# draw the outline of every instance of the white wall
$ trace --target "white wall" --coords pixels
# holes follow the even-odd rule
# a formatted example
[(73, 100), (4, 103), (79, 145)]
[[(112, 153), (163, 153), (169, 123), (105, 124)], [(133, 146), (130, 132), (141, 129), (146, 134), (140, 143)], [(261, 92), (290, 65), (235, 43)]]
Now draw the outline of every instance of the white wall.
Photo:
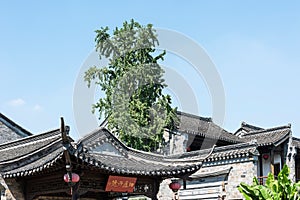
[[(267, 176), (270, 171), (271, 173), (271, 158), (269, 153), (268, 156), (269, 154), (269, 158), (265, 160), (266, 159), (262, 158), (263, 174), (263, 176)], [(280, 168), (282, 168), (281, 157), (281, 155), (279, 154), (275, 154), (274, 157), (274, 164), (279, 163), (280, 163)]]
[[(267, 154), (269, 155), (268, 159), (266, 159), (262, 158), (263, 175), (264, 176), (268, 176), (268, 174), (271, 170), (270, 165), (271, 165), (270, 158), (271, 160), (270, 155), (271, 154)], [(262, 154), (264, 155), (267, 153)]]
[(280, 169), (282, 169), (281, 156), (280, 154), (275, 154), (274, 157), (274, 164), (279, 163), (280, 163)]

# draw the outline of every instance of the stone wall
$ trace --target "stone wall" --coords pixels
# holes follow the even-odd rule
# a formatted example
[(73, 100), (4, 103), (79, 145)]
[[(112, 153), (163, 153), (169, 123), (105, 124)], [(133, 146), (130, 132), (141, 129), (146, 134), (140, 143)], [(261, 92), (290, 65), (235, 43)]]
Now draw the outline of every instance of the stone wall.
[(227, 180), (225, 182), (225, 199), (243, 199), (243, 197), (237, 188), (240, 183), (243, 182), (248, 183), (246, 184), (251, 184), (254, 176), (257, 176), (257, 163), (256, 159), (250, 158), (241, 158), (237, 159), (227, 160), (221, 164), (215, 163), (204, 163), (204, 165), (201, 170), (208, 173), (218, 171), (224, 170), (225, 168), (229, 168), (231, 167)]
[[(225, 176), (228, 178), (223, 178), (222, 181), (224, 185), (225, 190), (223, 192), (222, 189), (223, 188), (220, 184), (220, 190), (217, 194), (221, 194), (220, 197), (221, 199), (222, 194), (225, 200), (238, 199), (244, 199), (241, 193), (237, 189), (238, 185), (242, 182), (249, 184), (251, 184), (254, 176), (257, 176), (257, 158), (235, 158), (237, 159), (225, 160), (222, 162), (216, 162), (204, 163), (201, 169), (201, 173), (205, 174), (209, 174), (213, 172), (216, 172), (231, 168), (228, 175)], [(168, 179), (162, 182), (160, 186), (160, 190), (157, 197), (162, 200), (173, 200), (173, 193), (168, 186), (172, 180)], [(212, 180), (216, 180), (216, 181), (220, 182), (219, 178), (213, 178), (214, 176), (207, 177), (201, 178), (200, 182), (204, 185), (208, 183), (212, 185)], [(205, 186), (202, 187), (200, 193), (204, 194)], [(195, 194), (197, 193), (195, 190)], [(187, 187), (188, 189), (188, 184)]]
[[(221, 191), (222, 187), (221, 186), (218, 194), (222, 194), (225, 200), (238, 199), (244, 199), (241, 193), (237, 190), (238, 185), (242, 182), (249, 184), (251, 184), (254, 176), (257, 176), (257, 158), (236, 158), (238, 159), (226, 160), (221, 163), (216, 162), (204, 163), (201, 169), (201, 173), (205, 174), (205, 173), (209, 174), (213, 172), (216, 172), (231, 168), (231, 169), (227, 177), (224, 180), (225, 191)], [(160, 190), (157, 197), (161, 200), (173, 200), (173, 193), (168, 187), (172, 180), (168, 179), (162, 182), (160, 186)], [(211, 183), (212, 177), (201, 178), (203, 183), (203, 184), (208, 183), (202, 179), (211, 179), (207, 181)], [(202, 194), (205, 187), (200, 190)], [(216, 181), (220, 181), (219, 179), (215, 179)]]
[(289, 177), (294, 183), (296, 180), (296, 163), (295, 159), (297, 152), (296, 148), (292, 143), (292, 139), (291, 137), (287, 145), (287, 151), (286, 160), (286, 164), (289, 168), (290, 170)]
[(247, 183), (248, 184), (252, 184), (253, 177), (256, 176), (257, 176), (257, 163), (251, 162), (243, 162), (245, 163), (240, 163), (232, 164), (231, 166), (233, 167), (228, 177), (228, 183), (225, 189), (226, 191), (226, 199), (242, 199), (243, 197), (241, 193), (239, 192), (237, 188), (240, 183), (243, 182)]

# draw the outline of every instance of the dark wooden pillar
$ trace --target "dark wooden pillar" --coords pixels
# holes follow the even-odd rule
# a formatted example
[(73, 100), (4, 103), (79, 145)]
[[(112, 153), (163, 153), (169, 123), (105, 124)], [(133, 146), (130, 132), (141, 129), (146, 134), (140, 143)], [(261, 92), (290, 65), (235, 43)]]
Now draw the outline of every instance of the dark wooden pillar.
[(79, 198), (79, 182), (76, 183), (76, 184), (71, 187), (72, 193), (72, 200), (78, 200)]
[(274, 148), (271, 148), (270, 151), (270, 166), (271, 172), (274, 176)]
[(259, 158), (259, 177), (260, 175), (259, 181), (261, 186), (263, 183), (263, 177), (262, 179), (263, 173), (263, 165), (262, 158), (263, 160), (262, 155), (263, 157), (262, 153), (260, 153)]
[(160, 185), (160, 184), (162, 180), (158, 180), (154, 181), (153, 187), (154, 186), (152, 195), (151, 199), (154, 200), (158, 200), (157, 195), (159, 191)]
[(183, 189), (186, 189), (186, 179), (184, 177), (183, 182)]

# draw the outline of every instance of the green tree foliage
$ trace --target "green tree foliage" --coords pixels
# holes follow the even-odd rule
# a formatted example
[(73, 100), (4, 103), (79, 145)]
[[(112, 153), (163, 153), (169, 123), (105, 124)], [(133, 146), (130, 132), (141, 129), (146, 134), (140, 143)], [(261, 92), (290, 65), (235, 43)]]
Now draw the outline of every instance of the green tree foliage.
[(110, 30), (106, 27), (96, 31), (96, 49), (99, 54), (100, 59), (104, 57), (110, 59), (108, 65), (100, 68), (95, 66), (86, 71), (85, 78), (89, 87), (93, 80), (101, 89), (105, 93), (105, 97), (100, 99), (93, 106), (93, 111), (98, 110), (100, 114), (100, 119), (102, 115), (107, 119), (109, 128), (126, 144), (134, 148), (146, 151), (152, 151), (157, 149), (163, 141), (163, 128), (173, 129), (178, 121), (176, 114), (176, 109), (171, 107), (171, 96), (163, 94), (163, 89), (167, 86), (164, 82), (163, 76), (164, 71), (157, 62), (164, 59), (165, 51), (161, 52), (155, 51), (155, 47), (158, 43), (157, 37), (151, 24), (143, 26), (133, 20), (129, 22), (124, 22), (122, 28), (116, 28), (111, 35), (107, 32)]
[(275, 179), (272, 173), (269, 173), (265, 185), (259, 185), (256, 177), (253, 178), (253, 183), (252, 185), (248, 185), (244, 183), (241, 183), (238, 188), (238, 190), (242, 193), (246, 200), (299, 200), (300, 198), (300, 182), (294, 183), (288, 178), (289, 174), (289, 168), (285, 164), (283, 168), (280, 172), (277, 178), (277, 180)]

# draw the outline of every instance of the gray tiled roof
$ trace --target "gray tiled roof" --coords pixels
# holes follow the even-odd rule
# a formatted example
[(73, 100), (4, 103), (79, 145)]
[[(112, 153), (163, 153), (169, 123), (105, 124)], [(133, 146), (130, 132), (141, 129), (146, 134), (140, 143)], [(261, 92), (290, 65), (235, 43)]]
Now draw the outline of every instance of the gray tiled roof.
[(209, 157), (204, 160), (206, 161), (223, 160), (241, 157), (250, 157), (254, 155), (259, 155), (259, 153), (257, 150), (257, 145), (259, 144), (252, 142), (248, 143), (243, 143), (231, 145), (224, 146), (220, 147), (216, 147), (212, 153)]
[(292, 140), (292, 145), (299, 149), (300, 149), (300, 139), (298, 138), (293, 137)]
[[(222, 147), (216, 147), (211, 153), (211, 149), (202, 150), (169, 156), (164, 156), (135, 150), (126, 146), (121, 142), (105, 128), (99, 128), (78, 141), (76, 150), (68, 151), (87, 165), (84, 166), (119, 174), (125, 174), (166, 177), (179, 176), (188, 173), (192, 173), (198, 170), (202, 166), (203, 162), (212, 162), (216, 160), (222, 160), (240, 157), (248, 157), (257, 154), (257, 146), (272, 145), (279, 145), (289, 137), (291, 130), (291, 126), (284, 126), (267, 129), (252, 130), (240, 137), (238, 137), (224, 130), (212, 122), (211, 118), (204, 118), (184, 113), (179, 113), (181, 121), (177, 131), (213, 138), (220, 138), (225, 141), (230, 141), (238, 144), (229, 145)], [(0, 145), (0, 169), (2, 176), (7, 177), (28, 176), (54, 167), (64, 159), (63, 154), (64, 150), (60, 130), (55, 130), (49, 132), (31, 136), (4, 144)], [(107, 154), (103, 150), (109, 146), (110, 150), (115, 152), (115, 155)], [(249, 143), (244, 143), (256, 140), (257, 144)], [(296, 144), (300, 143), (296, 138), (293, 142)], [(75, 147), (70, 144), (69, 147)]]
[[(182, 112), (178, 112), (177, 114), (180, 119), (180, 123), (177, 130), (178, 132), (196, 135), (202, 136), (203, 137), (225, 141), (235, 144), (241, 143), (250, 142), (254, 140), (257, 142), (258, 146), (275, 145), (276, 146), (280, 144), (288, 138), (291, 130), (291, 125), (275, 127), (274, 128), (264, 129), (260, 127), (252, 125), (242, 122), (241, 127), (233, 134), (225, 130), (214, 123), (211, 118), (206, 118), (193, 115)], [(243, 133), (239, 137), (237, 133), (242, 131)]]
[(274, 145), (276, 146), (280, 144), (284, 141), (285, 141), (289, 138), (291, 131), (291, 126), (289, 125), (285, 126), (282, 126), (266, 129), (254, 131), (251, 131), (243, 135), (242, 138), (245, 141), (249, 141), (256, 140), (259, 146)]
[(31, 133), (11, 120), (3, 114), (1, 112), (0, 115), (0, 122), (1, 122), (11, 129), (12, 130), (17, 134), (21, 136), (22, 137), (26, 137), (32, 135), (32, 133)]
[[(197, 154), (193, 153), (192, 156), (188, 156), (184, 158), (180, 157), (174, 157), (164, 156), (156, 154), (144, 152), (132, 149), (124, 145), (107, 130), (103, 128), (99, 128), (82, 139), (77, 145), (78, 148), (73, 151), (69, 151), (70, 154), (76, 156), (81, 162), (86, 163), (85, 167), (103, 170), (111, 173), (139, 175), (163, 177), (170, 177), (179, 176), (188, 173), (193, 173), (201, 167), (203, 161), (210, 152), (200, 152)], [(59, 130), (49, 132), (32, 136), (5, 144), (0, 146), (0, 153), (5, 156), (1, 157), (0, 166), (1, 175), (5, 178), (11, 177), (28, 176), (44, 171), (50, 170), (58, 166), (63, 167), (58, 163), (63, 163), (64, 158), (63, 155), (64, 149), (62, 142), (61, 134)], [(114, 151), (120, 152), (117, 156), (110, 155), (106, 153), (95, 151), (103, 144), (110, 144)], [(74, 148), (71, 144), (68, 146)]]
[[(222, 160), (231, 158), (242, 157), (247, 157), (259, 154), (257, 150), (257, 143), (253, 142), (249, 142), (245, 143), (242, 143), (230, 145), (219, 147), (215, 147), (212, 152), (204, 161), (217, 160)], [(205, 155), (209, 154), (210, 150), (208, 149), (205, 149), (201, 150), (189, 152), (188, 152), (181, 154), (169, 156), (171, 157), (184, 159), (185, 157), (201, 155)]]
[(233, 143), (236, 143), (243, 142), (240, 138), (231, 133), (230, 133), (214, 123), (213, 122), (211, 118), (207, 118), (201, 117), (195, 115), (189, 114), (182, 112), (178, 112), (177, 115), (180, 119), (180, 123), (177, 130), (176, 131), (183, 133), (191, 134), (209, 138), (221, 140)]
[(27, 157), (46, 146), (60, 139), (60, 133), (57, 129), (53, 131), (37, 135), (31, 136), (17, 140), (7, 143), (0, 145), (0, 164), (3, 162), (8, 162), (12, 160), (20, 159), (23, 157)]
[(241, 125), (241, 127), (234, 133), (235, 135), (240, 132), (248, 132), (253, 131), (264, 130), (263, 128), (249, 124), (245, 122), (242, 122)]
[[(126, 174), (144, 175), (157, 176), (162, 176), (166, 177), (171, 176), (178, 176), (185, 173), (189, 172), (193, 172), (200, 168), (202, 164), (202, 162), (210, 153), (209, 151), (196, 153), (192, 151), (189, 156), (184, 156), (184, 158), (179, 156), (164, 156), (156, 154), (145, 152), (140, 151), (127, 147), (116, 138), (107, 130), (104, 128), (100, 128), (95, 131), (80, 141), (79, 145), (82, 145), (85, 150), (82, 152), (75, 155), (82, 160), (95, 166), (98, 168), (111, 171), (115, 173)], [(119, 151), (119, 156), (110, 156), (100, 153), (94, 152), (93, 149), (96, 149), (104, 143), (110, 143), (114, 147), (115, 151)]]
[(2, 144), (15, 140), (32, 135), (32, 134), (11, 120), (1, 113), (0, 114), (0, 144)]
[(56, 166), (63, 167), (57, 162), (63, 158), (63, 149), (59, 148), (52, 152), (47, 154), (21, 167), (10, 170), (5, 172), (4, 170), (2, 173), (3, 178), (10, 177), (27, 176), (32, 175), (36, 173), (42, 172), (43, 170), (47, 170), (54, 166)]
[(53, 131), (31, 136), (4, 144), (0, 145), (0, 154), (2, 155), (0, 159), (0, 167), (1, 173), (4, 178), (7, 177), (25, 176), (33, 174), (49, 168), (55, 164), (57, 160), (62, 158), (63, 149), (61, 137), (61, 134), (59, 130), (53, 130)]

